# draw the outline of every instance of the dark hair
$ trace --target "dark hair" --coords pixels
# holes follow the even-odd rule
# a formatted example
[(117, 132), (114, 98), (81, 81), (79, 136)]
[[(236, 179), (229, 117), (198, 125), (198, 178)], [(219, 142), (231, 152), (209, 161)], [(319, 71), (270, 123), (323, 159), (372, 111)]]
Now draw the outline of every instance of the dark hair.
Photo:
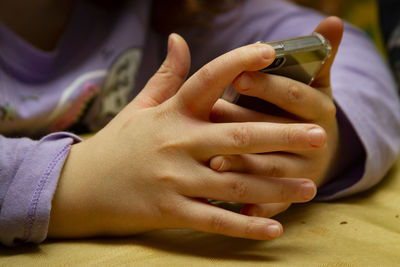
[[(210, 26), (214, 18), (219, 14), (224, 13), (240, 5), (245, 0), (152, 0), (152, 10), (151, 23), (152, 27), (156, 32), (165, 34), (185, 28), (197, 26)], [(106, 9), (107, 10), (113, 10), (123, 8), (124, 4), (129, 1), (136, 1), (134, 0), (116, 0), (112, 1), (108, 0), (89, 0)]]
[(169, 33), (181, 29), (197, 26), (210, 26), (212, 23), (214, 18), (219, 14), (224, 13), (240, 5), (245, 0), (153, 0), (152, 15), (151, 23), (154, 30), (159, 33)]

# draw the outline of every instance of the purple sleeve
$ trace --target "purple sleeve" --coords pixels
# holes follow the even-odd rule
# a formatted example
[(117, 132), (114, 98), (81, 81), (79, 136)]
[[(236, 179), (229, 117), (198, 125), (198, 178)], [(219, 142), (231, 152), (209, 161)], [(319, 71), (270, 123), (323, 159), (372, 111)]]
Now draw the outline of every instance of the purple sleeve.
[[(395, 83), (388, 67), (367, 36), (361, 31), (346, 23), (343, 40), (332, 69), (331, 82), (335, 102), (338, 108), (337, 119), (339, 124), (340, 138), (340, 151), (339, 160), (336, 165), (334, 177), (330, 177), (329, 181), (319, 188), (318, 199), (325, 200), (342, 197), (368, 189), (379, 182), (393, 164), (399, 153), (400, 141), (400, 107)], [(192, 61), (195, 70), (217, 56), (234, 48), (261, 40), (270, 41), (310, 34), (324, 18), (321, 14), (309, 9), (302, 8), (284, 1), (274, 0), (248, 0), (241, 9), (219, 17), (217, 23), (220, 25), (210, 32), (201, 29), (185, 32), (184, 35), (189, 41), (193, 56)]]
[[(334, 98), (341, 111), (350, 123), (365, 151), (365, 159), (362, 163), (360, 160), (349, 158), (355, 153), (348, 153), (355, 146), (350, 142), (340, 155), (343, 162), (347, 161), (352, 163), (336, 179), (331, 181), (320, 191), (321, 199), (331, 199), (345, 196), (365, 190), (375, 185), (383, 178), (398, 156), (400, 145), (400, 108), (397, 88), (389, 68), (366, 35), (354, 28), (346, 25), (344, 37), (333, 67), (331, 80)], [(352, 135), (350, 126), (348, 131), (344, 132), (342, 138)]]
[(80, 141), (79, 137), (68, 133), (63, 132), (48, 135), (37, 142), (27, 138), (6, 138), (0, 135), (0, 238), (1, 243), (11, 246), (21, 243), (30, 242), (38, 243), (43, 241), (47, 235), (48, 226), (52, 199), (63, 164), (69, 152), (71, 144)]

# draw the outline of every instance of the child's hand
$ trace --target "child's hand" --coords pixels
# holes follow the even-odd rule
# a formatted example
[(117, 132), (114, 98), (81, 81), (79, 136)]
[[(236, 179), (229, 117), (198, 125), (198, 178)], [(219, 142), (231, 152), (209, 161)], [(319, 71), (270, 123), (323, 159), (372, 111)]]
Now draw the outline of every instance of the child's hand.
[[(327, 140), (326, 145), (313, 150), (296, 148), (294, 143), (292, 148), (271, 153), (261, 154), (220, 156), (213, 158), (210, 162), (210, 167), (221, 172), (231, 171), (274, 177), (300, 177), (312, 179), (318, 186), (332, 172), (331, 168), (335, 160), (338, 143), (338, 128), (335, 114), (336, 110), (332, 95), (330, 84), (330, 69), (341, 40), (343, 29), (342, 22), (336, 18), (328, 18), (321, 23), (315, 31), (320, 33), (330, 41), (333, 49), (333, 54), (311, 86), (284, 77), (256, 72), (246, 72), (240, 75), (234, 82), (234, 88), (240, 93), (245, 95), (254, 96), (274, 104), (291, 114), (290, 118), (277, 117), (252, 111), (220, 100), (213, 108), (212, 115), (214, 121), (223, 122), (252, 122), (257, 121), (268, 122), (272, 125), (279, 123), (286, 124), (286, 134), (290, 134), (292, 123), (313, 123), (319, 125), (325, 130)], [(280, 204), (248, 205), (241, 211), (245, 214), (267, 217), (274, 215), (288, 208), (289, 202)]]
[[(49, 237), (80, 237), (98, 235), (127, 235), (162, 228), (191, 228), (203, 231), (253, 239), (274, 239), (281, 235), (282, 227), (277, 221), (238, 214), (208, 204), (205, 199), (250, 203), (303, 202), (311, 200), (316, 192), (315, 184), (308, 179), (280, 178), (269, 178), (265, 176), (232, 172), (221, 173), (208, 168), (209, 160), (217, 155), (232, 155), (291, 150), (312, 152), (325, 145), (324, 131), (316, 124), (272, 125), (262, 122), (228, 123), (210, 123), (209, 118), (213, 106), (226, 87), (242, 72), (262, 69), (273, 61), (274, 53), (270, 46), (255, 44), (234, 50), (210, 62), (185, 82), (190, 63), (190, 57), (186, 43), (178, 35), (171, 35), (168, 58), (138, 96), (103, 129), (90, 139), (79, 144), (73, 145), (63, 170), (53, 202), (49, 231)], [(315, 139), (309, 135), (316, 131), (322, 133)]]

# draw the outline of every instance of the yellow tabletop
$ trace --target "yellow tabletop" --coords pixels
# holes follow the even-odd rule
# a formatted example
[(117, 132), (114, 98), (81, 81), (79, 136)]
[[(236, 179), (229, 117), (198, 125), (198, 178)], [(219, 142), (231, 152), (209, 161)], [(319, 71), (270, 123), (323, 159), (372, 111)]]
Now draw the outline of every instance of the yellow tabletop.
[[(191, 266), (245, 266), (249, 265), (270, 266), (322, 266), (326, 267), (353, 266), (400, 266), (400, 159), (395, 167), (385, 180), (374, 189), (357, 196), (330, 203), (314, 203), (296, 206), (278, 217), (285, 227), (284, 235), (280, 239), (273, 241), (255, 241), (232, 238), (186, 230), (160, 231), (122, 239), (95, 239), (72, 241), (48, 241), (38, 246), (27, 246), (9, 249), (0, 247), (0, 266)], [(347, 18), (371, 32), (377, 27), (376, 21), (375, 1), (353, 0), (363, 5), (349, 10)], [(358, 23), (350, 18), (368, 18), (373, 26), (363, 21)], [(361, 11), (369, 13), (361, 15)]]
[(245, 266), (249, 265), (276, 266), (400, 266), (400, 160), (385, 180), (375, 188), (360, 195), (330, 203), (314, 203), (296, 206), (278, 217), (285, 227), (284, 235), (280, 239), (273, 241), (254, 241), (227, 237), (187, 230), (177, 230), (159, 231), (127, 238), (78, 240), (70, 241), (48, 241), (38, 246), (28, 246), (10, 249), (0, 248), (0, 266), (169, 266)]

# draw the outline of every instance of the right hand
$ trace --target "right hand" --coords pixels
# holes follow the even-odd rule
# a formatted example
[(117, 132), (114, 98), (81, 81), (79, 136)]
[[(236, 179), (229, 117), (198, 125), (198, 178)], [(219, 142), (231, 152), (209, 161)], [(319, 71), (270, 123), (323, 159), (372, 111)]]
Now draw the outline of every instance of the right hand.
[(48, 237), (81, 237), (99, 235), (128, 235), (156, 229), (171, 228), (190, 228), (202, 231), (252, 239), (273, 239), (282, 235), (282, 225), (273, 219), (248, 216), (225, 210), (207, 203), (205, 199), (247, 203), (307, 202), (315, 196), (316, 186), (311, 180), (296, 178), (270, 178), (265, 176), (231, 172), (221, 173), (208, 168), (209, 159), (217, 155), (227, 155), (284, 151), (288, 149), (317, 149), (309, 142), (308, 131), (320, 127), (313, 124), (302, 124), (284, 125), (259, 122), (229, 123), (211, 123), (209, 117), (213, 106), (227, 86), (242, 72), (259, 70), (270, 64), (274, 58), (274, 52), (272, 48), (263, 44), (253, 44), (228, 52), (207, 64), (186, 81), (190, 60), (189, 49), (183, 39), (177, 35), (171, 35), (168, 56), (158, 72), (152, 77), (139, 95), (103, 129), (87, 140), (73, 146), (65, 164), (53, 202)]

